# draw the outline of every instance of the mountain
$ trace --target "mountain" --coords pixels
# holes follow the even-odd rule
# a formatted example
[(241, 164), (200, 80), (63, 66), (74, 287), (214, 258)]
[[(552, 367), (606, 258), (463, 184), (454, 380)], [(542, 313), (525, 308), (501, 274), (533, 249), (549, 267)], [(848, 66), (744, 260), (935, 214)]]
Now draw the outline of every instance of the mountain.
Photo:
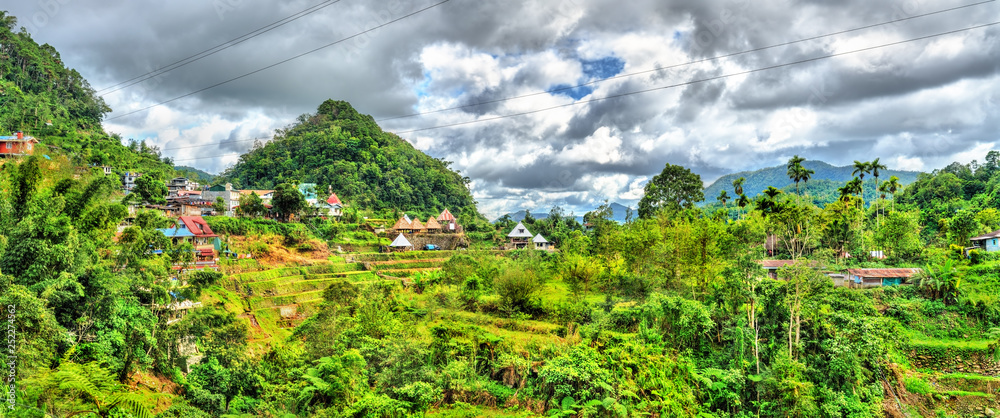
[[(612, 211), (612, 220), (623, 224), (626, 220), (629, 208), (616, 202), (614, 203), (608, 204)], [(518, 222), (522, 221), (525, 217), (528, 211), (526, 210), (522, 210), (512, 213), (508, 213), (504, 216), (510, 216), (513, 221)], [(549, 212), (532, 212), (531, 215), (536, 219), (545, 219), (549, 217)], [(575, 218), (578, 222), (583, 223), (584, 216), (575, 216)], [(632, 209), (634, 218), (636, 216), (634, 208)]]
[(214, 175), (196, 168), (187, 166), (174, 166), (174, 170), (176, 171), (178, 176), (187, 178), (198, 182), (204, 185), (212, 182), (216, 176)]
[[(722, 176), (705, 189), (705, 203), (713, 203), (721, 190), (726, 190), (732, 199), (735, 195), (732, 184), (735, 179), (742, 177), (746, 179), (743, 186), (745, 194), (749, 197), (754, 197), (770, 186), (782, 189), (790, 185), (794, 190), (794, 182), (788, 178), (786, 165), (774, 166), (753, 171), (746, 171)], [(841, 186), (855, 177), (852, 173), (854, 169), (852, 165), (839, 167), (820, 161), (810, 160), (802, 163), (804, 167), (815, 171), (808, 184), (800, 184), (800, 187), (811, 187), (814, 181), (823, 180), (828, 180)], [(880, 171), (879, 181), (883, 181), (894, 175), (898, 177), (901, 184), (906, 185), (916, 180), (918, 172), (895, 170)], [(865, 189), (871, 188), (873, 178), (870, 174), (865, 176)]]
[(411, 144), (394, 134), (383, 131), (370, 115), (362, 115), (347, 102), (327, 100), (318, 107), (317, 113), (301, 115), (293, 125), (278, 131), (274, 140), (241, 156), (238, 162), (221, 176), (239, 187), (270, 189), (284, 182), (316, 183), (321, 194), (330, 188), (349, 204), (377, 210), (399, 209), (408, 213), (435, 214), (446, 208), (458, 216), (481, 219), (467, 185), (468, 180), (449, 168), (450, 162), (433, 158), (414, 148)]
[(105, 133), (101, 124), (103, 117), (112, 110), (78, 72), (64, 66), (58, 51), (49, 44), (39, 45), (26, 30), (14, 31), (18, 26), (16, 17), (0, 10), (0, 136), (21, 131), (40, 140), (36, 154), (65, 154), (72, 157), (75, 165), (107, 165), (119, 171), (141, 171), (163, 179), (173, 175), (173, 169), (161, 159), (157, 148), (134, 142), (126, 146), (118, 135)]

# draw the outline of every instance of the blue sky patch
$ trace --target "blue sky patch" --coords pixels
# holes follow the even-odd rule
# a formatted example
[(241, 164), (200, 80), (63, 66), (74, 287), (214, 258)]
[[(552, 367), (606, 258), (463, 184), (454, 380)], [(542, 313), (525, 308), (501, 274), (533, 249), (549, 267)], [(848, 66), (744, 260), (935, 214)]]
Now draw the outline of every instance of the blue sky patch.
[(576, 100), (578, 100), (592, 93), (594, 89), (590, 86), (587, 86), (568, 88), (572, 86), (565, 84), (561, 84), (553, 87), (549, 90), (553, 95), (562, 95), (570, 97)]
[(589, 79), (593, 78), (600, 79), (612, 77), (620, 73), (624, 68), (624, 61), (616, 57), (611, 56), (593, 60), (580, 60), (585, 77)]

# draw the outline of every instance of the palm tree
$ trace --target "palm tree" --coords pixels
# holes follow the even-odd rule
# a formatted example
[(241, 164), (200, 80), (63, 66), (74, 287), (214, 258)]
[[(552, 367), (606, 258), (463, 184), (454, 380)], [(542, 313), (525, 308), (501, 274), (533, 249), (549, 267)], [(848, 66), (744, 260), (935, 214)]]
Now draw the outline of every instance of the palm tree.
[(782, 191), (772, 186), (770, 186), (765, 190), (764, 189), (763, 193), (768, 196), (772, 200), (780, 194), (782, 193)]
[(804, 166), (800, 166), (800, 169), (797, 174), (796, 184), (800, 179), (803, 183), (803, 187), (804, 191), (808, 196), (807, 187), (807, 182), (815, 172), (814, 170), (805, 168)]
[(744, 190), (743, 189), (743, 185), (746, 179), (743, 177), (739, 177), (732, 182), (734, 189), (735, 194), (739, 196), (743, 195)]
[(887, 166), (880, 163), (880, 158), (876, 158), (876, 159), (869, 163), (869, 169), (874, 178), (877, 186), (880, 173), (879, 169), (880, 170), (887, 170)]
[(75, 392), (85, 403), (78, 407), (84, 409), (71, 413), (67, 417), (84, 414), (91, 414), (104, 417), (125, 413), (137, 418), (150, 418), (152, 415), (143, 403), (145, 399), (139, 394), (129, 392), (127, 387), (116, 382), (110, 374), (96, 363), (79, 364), (68, 362), (60, 366), (57, 372), (52, 377), (60, 390)]
[(790, 158), (786, 166), (787, 168), (786, 174), (787, 174), (789, 178), (795, 182), (796, 190), (796, 194), (800, 194), (799, 193), (798, 185), (801, 180), (800, 174), (804, 169), (801, 164), (806, 159), (795, 155), (791, 158)]
[(899, 182), (899, 178), (895, 176), (891, 176), (888, 181), (888, 192), (893, 195), (892, 209), (894, 212), (894, 201), (895, 193), (903, 186)]
[(871, 171), (871, 162), (863, 162), (856, 160), (854, 162), (854, 169), (852, 175), (859, 177), (862, 183), (861, 186), (861, 192), (862, 205), (864, 200), (863, 195), (863, 179), (865, 175)]
[(725, 207), (728, 200), (730, 200), (730, 196), (728, 194), (726, 190), (721, 190), (719, 195), (716, 199), (721, 202), (724, 206)]
[(792, 169), (797, 166), (801, 166), (802, 161), (803, 162), (807, 160), (806, 159), (797, 155), (795, 155), (791, 158), (790, 158), (786, 166), (790, 173)]

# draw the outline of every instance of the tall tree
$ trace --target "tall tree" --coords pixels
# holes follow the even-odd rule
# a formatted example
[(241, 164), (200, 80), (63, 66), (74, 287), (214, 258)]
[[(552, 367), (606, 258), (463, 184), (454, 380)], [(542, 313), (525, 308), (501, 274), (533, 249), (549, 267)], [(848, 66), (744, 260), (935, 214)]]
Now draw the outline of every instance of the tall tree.
[(863, 191), (863, 180), (865, 175), (871, 172), (871, 162), (864, 162), (855, 160), (853, 165), (854, 169), (851, 174), (858, 177), (861, 181), (861, 193), (862, 205), (864, 200)]
[(743, 184), (744, 184), (746, 179), (743, 177), (739, 177), (732, 182), (733, 188), (734, 186), (734, 191), (737, 196), (740, 196), (744, 194)]
[(717, 196), (717, 200), (723, 204), (725, 208), (727, 203), (730, 199), (730, 197), (728, 194), (725, 190), (721, 190), (719, 195)]
[(305, 199), (297, 187), (288, 183), (284, 183), (277, 186), (273, 192), (272, 205), (279, 218), (283, 221), (288, 221), (292, 215), (296, 214), (303, 210), (307, 205)]
[(888, 183), (887, 190), (892, 196), (893, 199), (892, 204), (892, 210), (894, 210), (895, 194), (903, 187), (899, 182), (899, 178), (896, 176), (891, 176), (887, 182)]
[(660, 174), (653, 177), (645, 186), (644, 195), (640, 201), (638, 207), (639, 216), (644, 219), (648, 219), (661, 210), (676, 211), (687, 208), (692, 208), (696, 202), (704, 201), (703, 184), (700, 176), (681, 166), (673, 165), (668, 163)]

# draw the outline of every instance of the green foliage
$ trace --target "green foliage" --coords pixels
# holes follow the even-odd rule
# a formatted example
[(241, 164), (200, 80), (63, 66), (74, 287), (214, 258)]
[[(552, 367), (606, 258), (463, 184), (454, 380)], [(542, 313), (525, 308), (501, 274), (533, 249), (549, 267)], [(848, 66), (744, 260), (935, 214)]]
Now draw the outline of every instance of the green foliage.
[(935, 393), (935, 391), (927, 381), (921, 378), (917, 377), (904, 377), (904, 385), (907, 391), (911, 393), (922, 395), (926, 395)]
[(676, 212), (686, 208), (692, 208), (694, 204), (704, 200), (703, 184), (699, 175), (692, 173), (688, 168), (667, 164), (662, 172), (651, 179), (644, 188), (644, 194), (638, 205), (638, 210), (640, 218), (650, 218), (660, 211)]
[(296, 123), (278, 132), (274, 140), (243, 155), (238, 163), (222, 175), (241, 187), (270, 188), (289, 181), (317, 183), (319, 191), (331, 187), (342, 198), (358, 206), (377, 210), (388, 209), (402, 209), (435, 214), (448, 207), (465, 224), (482, 218), (476, 211), (472, 197), (466, 185), (468, 180), (448, 168), (450, 162), (434, 159), (413, 148), (409, 143), (393, 134), (382, 131), (371, 116), (360, 114), (346, 102), (329, 100), (319, 106), (317, 113), (300, 116)]

